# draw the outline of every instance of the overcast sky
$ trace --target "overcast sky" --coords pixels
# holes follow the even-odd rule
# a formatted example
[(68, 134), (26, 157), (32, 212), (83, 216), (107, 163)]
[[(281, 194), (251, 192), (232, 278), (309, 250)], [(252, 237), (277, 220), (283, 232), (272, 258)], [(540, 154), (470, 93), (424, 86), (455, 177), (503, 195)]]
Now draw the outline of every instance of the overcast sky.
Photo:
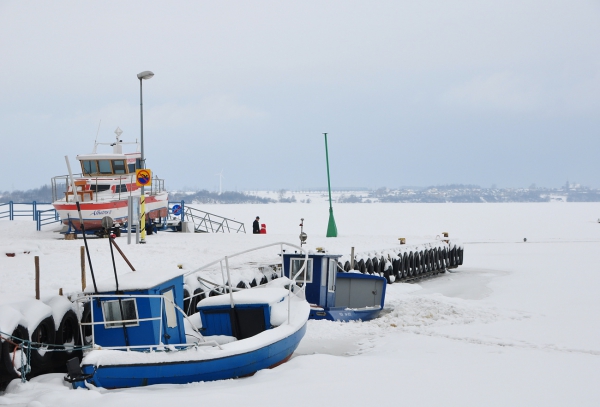
[(144, 143), (148, 166), (172, 188), (218, 189), (218, 174), (222, 169), (224, 190), (327, 187), (323, 131), (328, 133), (332, 187), (377, 187), (422, 186), (455, 183), (506, 186), (559, 186), (569, 181), (600, 188), (600, 3), (596, 1), (304, 1), (84, 2), (0, 1), (0, 190), (27, 189), (49, 183), (52, 176), (67, 173), (63, 157), (91, 152), (100, 120), (99, 141), (112, 141), (118, 125), (124, 141), (134, 141), (140, 133), (138, 72), (151, 69), (156, 75), (144, 83)]

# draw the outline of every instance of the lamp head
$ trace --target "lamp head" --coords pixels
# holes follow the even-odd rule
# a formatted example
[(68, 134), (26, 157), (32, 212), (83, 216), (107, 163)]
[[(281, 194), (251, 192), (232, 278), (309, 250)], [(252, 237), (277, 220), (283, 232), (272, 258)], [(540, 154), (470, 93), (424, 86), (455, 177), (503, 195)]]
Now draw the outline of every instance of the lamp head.
[(144, 71), (138, 74), (137, 75), (138, 79), (142, 80), (142, 79), (146, 80), (152, 78), (154, 75), (155, 74), (151, 71)]

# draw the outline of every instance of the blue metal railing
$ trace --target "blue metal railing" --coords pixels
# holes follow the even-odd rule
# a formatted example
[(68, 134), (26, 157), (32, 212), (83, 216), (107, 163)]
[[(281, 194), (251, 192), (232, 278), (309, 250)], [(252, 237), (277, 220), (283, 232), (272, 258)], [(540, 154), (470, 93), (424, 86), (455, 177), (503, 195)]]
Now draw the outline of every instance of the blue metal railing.
[(49, 203), (32, 201), (34, 202), (18, 203), (11, 201), (7, 203), (0, 203), (0, 208), (6, 206), (9, 208), (6, 210), (0, 211), (0, 219), (7, 218), (12, 221), (17, 217), (27, 217), (31, 216), (32, 220), (36, 221), (37, 225), (37, 231), (41, 230), (41, 226), (52, 223), (59, 222), (60, 218), (57, 211), (54, 208), (45, 210), (38, 210), (38, 205), (52, 205)]
[(0, 203), (0, 207), (4, 206), (8, 206), (8, 210), (2, 211), (0, 213), (0, 219), (8, 217), (10, 221), (11, 220), (14, 220), (13, 211), (13, 202), (11, 201), (7, 203)]
[(37, 223), (36, 227), (37, 231), (41, 231), (42, 226), (58, 222), (62, 221), (61, 220), (56, 209), (52, 208), (47, 210), (38, 210), (36, 213), (36, 223)]

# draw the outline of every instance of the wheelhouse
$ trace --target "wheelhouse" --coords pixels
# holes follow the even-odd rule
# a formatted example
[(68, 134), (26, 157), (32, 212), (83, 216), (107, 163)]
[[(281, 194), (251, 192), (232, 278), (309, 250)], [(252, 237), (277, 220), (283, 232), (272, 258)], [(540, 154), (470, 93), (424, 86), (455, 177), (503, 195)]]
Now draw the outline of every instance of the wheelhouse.
[(136, 169), (142, 168), (140, 155), (138, 152), (133, 154), (105, 155), (95, 154), (93, 155), (77, 156), (77, 158), (80, 162), (83, 176), (116, 176), (135, 173)]

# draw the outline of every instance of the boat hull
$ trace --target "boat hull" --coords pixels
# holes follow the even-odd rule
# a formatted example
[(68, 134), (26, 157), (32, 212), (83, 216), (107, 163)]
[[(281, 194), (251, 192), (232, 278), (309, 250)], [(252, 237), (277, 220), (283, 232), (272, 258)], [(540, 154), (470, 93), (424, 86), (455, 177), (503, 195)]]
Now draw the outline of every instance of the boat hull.
[[(82, 365), (83, 374), (92, 374), (94, 375), (85, 381), (97, 387), (109, 388), (120, 388), (135, 387), (158, 384), (182, 384), (203, 381), (210, 381), (228, 379), (251, 375), (259, 370), (276, 366), (287, 361), (295, 350), (306, 331), (306, 322), (302, 327), (290, 335), (267, 346), (251, 351), (225, 357), (181, 362), (171, 362), (147, 364), (142, 363), (129, 365), (101, 365), (97, 367), (90, 365)], [(76, 382), (73, 387), (84, 387), (84, 382)]]
[[(124, 199), (105, 202), (82, 202), (80, 205), (83, 221), (86, 231), (90, 231), (102, 229), (101, 221), (103, 217), (110, 216), (116, 223), (125, 224), (128, 219), (128, 199)], [(57, 211), (63, 224), (69, 226), (77, 231), (81, 230), (77, 208), (75, 203), (71, 202), (58, 201), (52, 204)], [(147, 196), (146, 201), (146, 211), (148, 219), (154, 219), (168, 216), (168, 193)]]

